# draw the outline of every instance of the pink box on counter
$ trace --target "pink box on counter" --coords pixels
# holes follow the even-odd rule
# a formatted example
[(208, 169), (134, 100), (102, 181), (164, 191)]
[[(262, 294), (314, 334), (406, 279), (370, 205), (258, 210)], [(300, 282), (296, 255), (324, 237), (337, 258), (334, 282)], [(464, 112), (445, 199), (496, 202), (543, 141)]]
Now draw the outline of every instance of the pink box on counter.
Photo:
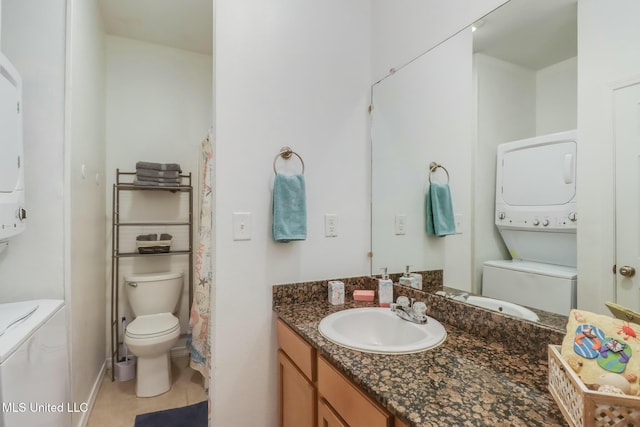
[(355, 290), (353, 293), (353, 299), (356, 301), (366, 301), (370, 302), (374, 301), (375, 291), (371, 290)]

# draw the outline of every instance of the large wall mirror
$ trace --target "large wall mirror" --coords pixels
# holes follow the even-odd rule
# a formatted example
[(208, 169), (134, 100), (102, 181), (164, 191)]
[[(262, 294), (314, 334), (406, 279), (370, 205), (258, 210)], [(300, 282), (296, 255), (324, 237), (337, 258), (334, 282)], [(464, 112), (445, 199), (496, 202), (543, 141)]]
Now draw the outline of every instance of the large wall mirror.
[[(373, 120), (372, 127), (372, 275), (387, 267), (390, 273), (400, 273), (409, 265), (412, 271), (443, 269), (445, 286), (476, 294), (481, 294), (482, 266), (485, 261), (511, 258), (494, 224), (495, 196), (496, 150), (500, 143), (574, 129), (577, 123), (577, 0), (512, 0), (491, 13), (434, 47), (374, 85), (372, 89)], [(426, 232), (425, 198), (429, 179), (449, 183), (457, 233), (443, 237), (428, 236)], [(429, 166), (432, 161), (443, 166), (430, 175)]]

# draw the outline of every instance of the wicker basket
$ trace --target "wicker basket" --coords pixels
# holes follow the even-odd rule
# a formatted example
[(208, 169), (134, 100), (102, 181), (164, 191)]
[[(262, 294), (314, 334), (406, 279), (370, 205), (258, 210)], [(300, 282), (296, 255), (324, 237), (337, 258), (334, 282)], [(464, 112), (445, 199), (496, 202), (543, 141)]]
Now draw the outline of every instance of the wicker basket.
[(549, 361), (549, 370), (548, 374), (549, 390), (569, 425), (575, 427), (590, 426), (623, 427), (640, 426), (640, 398), (634, 397), (602, 393), (589, 390), (578, 376), (565, 361), (561, 355), (559, 346), (549, 345), (548, 349)]
[(136, 243), (138, 251), (141, 254), (165, 253), (169, 253), (172, 240), (165, 240), (143, 241), (139, 241), (139, 239)]

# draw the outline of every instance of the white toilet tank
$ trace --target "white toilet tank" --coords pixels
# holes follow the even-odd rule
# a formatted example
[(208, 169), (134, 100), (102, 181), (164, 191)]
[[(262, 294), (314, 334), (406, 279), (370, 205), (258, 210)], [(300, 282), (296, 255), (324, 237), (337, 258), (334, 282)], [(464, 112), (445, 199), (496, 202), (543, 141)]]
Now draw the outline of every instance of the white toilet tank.
[(135, 316), (137, 316), (160, 313), (174, 313), (183, 288), (183, 272), (162, 272), (160, 273), (141, 274), (127, 275), (124, 277), (127, 296), (129, 304)]

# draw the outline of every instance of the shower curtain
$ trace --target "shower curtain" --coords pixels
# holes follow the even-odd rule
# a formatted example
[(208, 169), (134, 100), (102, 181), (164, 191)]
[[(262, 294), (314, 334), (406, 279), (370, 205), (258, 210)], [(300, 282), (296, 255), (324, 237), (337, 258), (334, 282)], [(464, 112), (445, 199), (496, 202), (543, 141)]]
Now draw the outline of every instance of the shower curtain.
[(208, 136), (202, 143), (201, 147), (199, 175), (200, 192), (199, 227), (196, 245), (193, 299), (190, 316), (191, 335), (190, 340), (191, 359), (190, 366), (201, 373), (204, 378), (205, 390), (208, 395), (211, 361), (211, 346), (209, 325), (210, 321), (210, 293), (213, 277), (213, 247), (212, 243), (213, 209), (212, 178), (213, 164), (212, 133), (210, 129)]

